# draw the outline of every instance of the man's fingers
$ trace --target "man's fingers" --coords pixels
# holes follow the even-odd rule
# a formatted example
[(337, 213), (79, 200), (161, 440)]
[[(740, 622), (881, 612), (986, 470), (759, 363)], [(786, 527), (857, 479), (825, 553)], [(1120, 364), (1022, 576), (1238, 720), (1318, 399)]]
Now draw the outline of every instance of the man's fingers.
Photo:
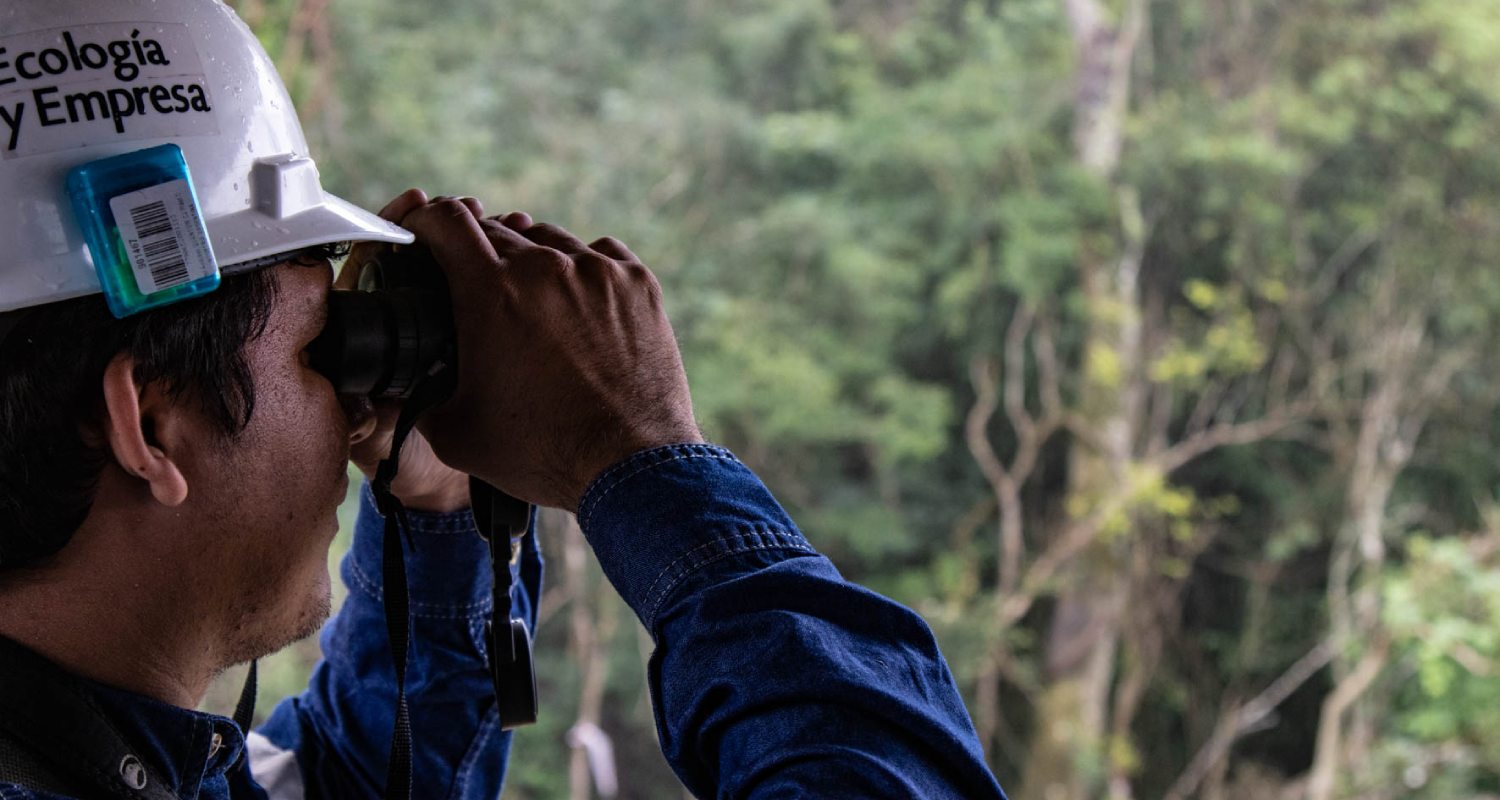
[(520, 233), (529, 240), (543, 246), (552, 248), (569, 255), (581, 255), (588, 252), (587, 246), (578, 238), (568, 231), (558, 226), (547, 223), (535, 223)]
[(530, 215), (523, 212), (512, 212), (505, 215), (493, 218), (498, 221), (503, 225), (513, 230), (519, 231), (523, 231), (529, 228), (533, 225), (533, 220)]
[[(360, 271), (370, 261), (387, 245), (374, 242), (361, 242), (354, 245), (335, 279), (334, 288), (341, 290), (352, 290), (357, 288)], [(413, 188), (407, 190), (386, 204), (379, 213), (381, 217), (393, 222), (398, 222), (412, 211), (428, 203), (428, 196), (420, 189)]]
[[(536, 246), (547, 247), (573, 257), (605, 258), (620, 262), (639, 263), (639, 259), (626, 245), (612, 237), (603, 237), (586, 245), (576, 236), (562, 227), (546, 223), (536, 223), (523, 211), (484, 219), (482, 205), (476, 198), (441, 196), (430, 199), (419, 189), (408, 189), (381, 209), (381, 216), (409, 228), (450, 272), (470, 269), (480, 262), (497, 263), (507, 255)], [(335, 281), (336, 289), (357, 288), (360, 270), (387, 245), (362, 243), (357, 245)]]
[(493, 218), (479, 219), (479, 224), (489, 237), (499, 253), (510, 253), (538, 246), (512, 227), (505, 225)]
[(445, 201), (455, 200), (466, 206), (474, 217), (482, 219), (484, 215), (483, 205), (478, 199), (471, 196), (461, 196), (459, 197), (442, 195), (432, 198), (431, 202), (435, 203)]
[(413, 210), (428, 203), (428, 196), (420, 189), (410, 188), (392, 200), (379, 212), (379, 216), (390, 221), (398, 222)]
[(484, 265), (494, 266), (500, 259), (500, 250), (510, 250), (508, 246), (488, 233), (465, 203), (451, 199), (431, 203), (417, 208), (405, 216), (399, 223), (415, 234), (419, 242), (431, 250), (450, 278), (467, 275)]
[(596, 240), (588, 245), (590, 249), (615, 260), (625, 262), (631, 262), (640, 260), (636, 256), (624, 243), (613, 237), (606, 236)]

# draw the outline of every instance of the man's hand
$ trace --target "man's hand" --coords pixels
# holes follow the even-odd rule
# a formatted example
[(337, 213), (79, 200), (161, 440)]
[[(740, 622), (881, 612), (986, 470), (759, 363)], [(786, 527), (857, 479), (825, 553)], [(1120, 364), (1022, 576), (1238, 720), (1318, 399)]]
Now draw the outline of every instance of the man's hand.
[(647, 267), (619, 241), (606, 237), (587, 245), (560, 227), (534, 223), (525, 213), (489, 219), (461, 200), (441, 200), (412, 209), (400, 222), (429, 247), (444, 270), (452, 292), (459, 353), (458, 387), (453, 399), (426, 415), (418, 425), (442, 460), (528, 502), (574, 511), (589, 482), (612, 464), (642, 449), (664, 444), (703, 441), (693, 417), (686, 377), (673, 333), (663, 309), (660, 286)]
[[(419, 432), (413, 431), (404, 443), (397, 477), (392, 486), (393, 493), (406, 507), (420, 511), (450, 512), (466, 508), (470, 505), (468, 476), (449, 467), (439, 460), (428, 443)], [(369, 478), (373, 478), (380, 461), (388, 457), (401, 405), (396, 401), (381, 401), (373, 405), (367, 397), (340, 397), (351, 424), (350, 460)], [(352, 290), (357, 287), (360, 271), (373, 260), (385, 245), (374, 243), (360, 243), (354, 247), (335, 281), (335, 289)], [(394, 199), (380, 213), (386, 220), (397, 221), (429, 201), (423, 192), (413, 189)], [(482, 207), (470, 197), (459, 201), (472, 204), (473, 213), (482, 214)]]

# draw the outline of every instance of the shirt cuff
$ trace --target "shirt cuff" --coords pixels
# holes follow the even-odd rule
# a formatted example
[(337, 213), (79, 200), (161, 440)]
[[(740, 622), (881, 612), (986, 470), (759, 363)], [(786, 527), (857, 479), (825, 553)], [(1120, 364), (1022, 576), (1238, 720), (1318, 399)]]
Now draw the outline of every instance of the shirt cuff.
[(654, 635), (656, 617), (673, 596), (729, 580), (792, 558), (817, 554), (761, 481), (727, 449), (705, 444), (676, 444), (639, 452), (597, 477), (584, 494), (577, 512), (579, 524), (611, 583)]
[[(412, 546), (405, 551), (405, 563), (412, 615), (418, 617), (460, 619), (481, 617), (489, 614), (492, 603), (488, 545), (478, 534), (471, 512), (466, 510), (442, 513), (407, 510)], [(351, 550), (344, 563), (343, 575), (351, 591), (358, 591), (379, 602), (383, 602), (383, 544), (385, 520), (377, 509), (369, 483), (365, 482), (360, 491), (360, 503)]]

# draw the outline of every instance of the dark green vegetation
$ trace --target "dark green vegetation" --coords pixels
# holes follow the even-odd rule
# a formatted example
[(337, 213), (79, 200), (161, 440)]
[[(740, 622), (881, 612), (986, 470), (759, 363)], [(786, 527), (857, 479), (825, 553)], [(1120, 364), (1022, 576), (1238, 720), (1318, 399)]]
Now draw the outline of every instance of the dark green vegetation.
[[(1500, 6), (1489, 0), (927, 0), (558, 0), (540, 4), (478, 0), (244, 0), (238, 4), (289, 76), (329, 184), (373, 208), (407, 186), (480, 196), (495, 214), (520, 208), (591, 238), (608, 233), (631, 243), (664, 282), (705, 431), (749, 461), (844, 573), (918, 609), (938, 632), (1002, 782), (1019, 798), (1466, 798), (1500, 795), (1500, 382), (1493, 353), (1500, 289)], [(579, 720), (600, 725), (613, 741), (623, 798), (679, 796), (656, 748), (642, 668), (651, 644), (603, 583), (577, 531), (555, 514), (546, 531), (551, 583), (539, 631), (544, 723), (519, 735), (507, 797), (589, 797), (588, 768), (565, 734)], [(312, 649), (281, 660), (272, 677), (287, 692), (300, 684)]]

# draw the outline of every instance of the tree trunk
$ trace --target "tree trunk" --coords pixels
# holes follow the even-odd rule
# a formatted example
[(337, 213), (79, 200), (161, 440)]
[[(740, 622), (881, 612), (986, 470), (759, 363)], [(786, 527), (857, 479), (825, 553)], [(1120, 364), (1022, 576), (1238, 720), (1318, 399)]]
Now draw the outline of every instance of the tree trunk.
[[(1397, 478), (1408, 464), (1432, 403), (1446, 390), (1455, 360), (1434, 358), (1426, 334), (1425, 317), (1414, 313), (1395, 325), (1385, 324), (1369, 337), (1368, 361), (1372, 387), (1362, 401), (1352, 443), (1345, 441), (1341, 456), (1348, 465), (1349, 480), (1345, 488), (1345, 523), (1334, 548), (1329, 579), (1330, 638), (1339, 656), (1334, 659), (1335, 688), (1322, 705), (1313, 765), (1309, 772), (1307, 800), (1329, 800), (1336, 796), (1339, 774), (1345, 767), (1363, 762), (1364, 750), (1374, 738), (1375, 715), (1358, 705), (1379, 677), (1388, 659), (1388, 640), (1382, 620), (1381, 573), (1387, 560), (1384, 538), (1387, 508)], [(1376, 297), (1377, 307), (1388, 310), (1376, 318), (1394, 318), (1403, 301), (1393, 283)], [(1359, 642), (1365, 647), (1353, 664), (1349, 654)]]
[[(1103, 773), (1110, 692), (1129, 583), (1116, 543), (1096, 542), (1074, 564), (1067, 588), (1058, 597), (1046, 643), (1046, 687), (1037, 706), (1037, 719), (1025, 769), (1023, 798), (1038, 800), (1083, 800), (1094, 795)], [(1124, 482), (1134, 438), (1130, 392), (1100, 369), (1086, 369), (1081, 415), (1099, 435), (1102, 451), (1075, 444), (1070, 457), (1069, 506), (1092, 506)], [(1125, 375), (1133, 371), (1138, 357), (1139, 328), (1131, 311), (1096, 317), (1089, 327), (1089, 349), (1107, 351)], [(1097, 269), (1086, 293), (1092, 303), (1134, 298), (1134, 271), (1113, 272), (1105, 282)], [(1134, 309), (1122, 303), (1116, 309)]]
[(1111, 582), (1107, 579), (1090, 583), (1092, 591), (1071, 591), (1059, 600), (1048, 641), (1048, 682), (1037, 708), (1037, 720), (1026, 765), (1022, 797), (1040, 800), (1080, 800), (1094, 795), (1102, 779), (1110, 692), (1120, 635), (1120, 608), (1124, 599), (1123, 580), (1101, 592), (1100, 585)]
[[(1104, 774), (1110, 695), (1129, 582), (1110, 544), (1097, 544), (1080, 558), (1073, 580), (1057, 600), (1046, 645), (1047, 685), (1040, 700), (1020, 796), (1029, 800), (1083, 800), (1095, 794)], [(1139, 433), (1141, 333), (1138, 242), (1121, 247), (1122, 254), (1084, 251), (1080, 259), (1081, 284), (1090, 314), (1078, 419), (1094, 433), (1099, 448), (1074, 443), (1070, 455), (1069, 508), (1091, 508), (1123, 483)], [(1077, 64), (1074, 113), (1075, 158), (1103, 184), (1111, 184), (1120, 159), (1129, 93), (1131, 63), (1144, 22), (1145, 6), (1141, 0), (1130, 0), (1121, 21), (1110, 20), (1107, 10), (1095, 0), (1064, 0), (1074, 41)]]

